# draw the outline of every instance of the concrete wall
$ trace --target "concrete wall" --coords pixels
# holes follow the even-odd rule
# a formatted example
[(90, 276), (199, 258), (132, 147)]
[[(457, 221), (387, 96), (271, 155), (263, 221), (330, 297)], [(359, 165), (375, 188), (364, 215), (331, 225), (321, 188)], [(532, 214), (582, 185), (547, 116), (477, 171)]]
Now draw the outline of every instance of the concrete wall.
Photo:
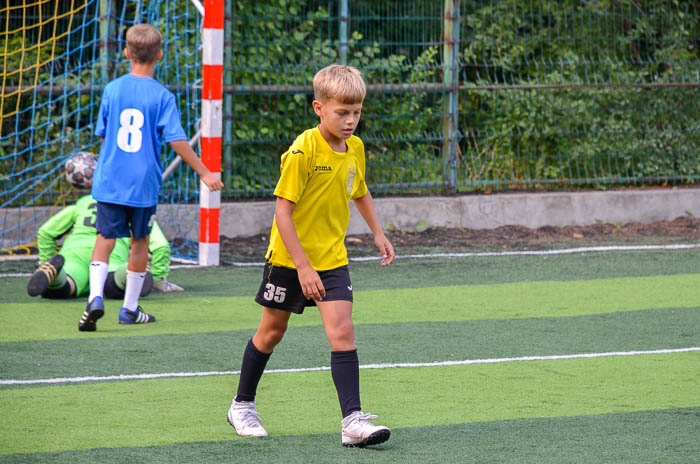
[[(544, 226), (586, 225), (598, 222), (611, 223), (641, 222), (648, 223), (664, 220), (671, 220), (689, 213), (700, 217), (700, 189), (661, 189), (655, 190), (641, 190), (545, 193), (514, 193), (449, 197), (393, 198), (376, 200), (377, 211), (383, 225), (403, 230), (415, 230), (433, 226), (457, 228), (487, 229), (507, 225), (517, 225), (533, 228)], [(362, 219), (358, 215), (350, 222), (351, 233), (360, 233), (367, 228), (362, 226)]]
[(41, 207), (29, 207), (27, 208), (6, 208), (0, 209), (0, 230), (2, 230), (2, 235), (0, 235), (0, 248), (10, 247), (20, 243), (27, 243), (32, 241), (36, 236), (36, 230), (48, 219), (54, 214), (60, 210), (60, 208)]
[[(700, 218), (700, 188), (632, 190), (601, 192), (517, 193), (439, 197), (382, 198), (374, 199), (377, 212), (383, 227), (401, 230), (422, 230), (429, 227), (440, 227), (486, 229), (507, 225), (518, 225), (533, 228), (549, 225), (556, 226), (593, 224), (597, 222), (612, 223), (640, 222), (649, 223), (661, 220), (671, 220), (689, 213)], [(274, 201), (222, 203), (220, 233), (229, 237), (246, 236), (269, 232), (274, 212)], [(370, 233), (363, 220), (351, 203), (352, 214), (348, 234)], [(189, 238), (197, 239), (197, 230)]]
[[(443, 197), (382, 198), (374, 200), (381, 223), (386, 229), (421, 230), (430, 227), (494, 228), (505, 225), (518, 225), (535, 228), (547, 225), (558, 226), (577, 224), (642, 222), (647, 223), (671, 219), (689, 214), (700, 218), (700, 189), (693, 188), (547, 193), (513, 193)], [(274, 201), (225, 203), (221, 205), (220, 234), (229, 237), (246, 236), (269, 232), (274, 212)], [(0, 225), (6, 232), (3, 243), (16, 243), (17, 237), (23, 237), (23, 241), (30, 241), (35, 235), (37, 228), (58, 209), (45, 207), (20, 209), (7, 208), (0, 211)], [(168, 237), (179, 236), (198, 241), (199, 233), (193, 222), (198, 218), (198, 205), (159, 205), (158, 220)], [(352, 214), (348, 234), (357, 234), (370, 232), (351, 204)]]

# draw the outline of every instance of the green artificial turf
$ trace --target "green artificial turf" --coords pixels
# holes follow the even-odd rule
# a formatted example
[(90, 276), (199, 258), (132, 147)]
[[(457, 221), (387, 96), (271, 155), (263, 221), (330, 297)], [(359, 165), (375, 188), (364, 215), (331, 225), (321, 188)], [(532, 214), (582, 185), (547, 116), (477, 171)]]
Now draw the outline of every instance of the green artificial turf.
[[(699, 407), (697, 379), (700, 374), (700, 352), (676, 354), (547, 361), (514, 362), (501, 364), (367, 370), (362, 373), (363, 410), (381, 414), (381, 422), (393, 428), (439, 426), (524, 418), (555, 417)], [(236, 385), (236, 376), (139, 381), (5, 390), (0, 393), (0, 450), (6, 454), (149, 445), (158, 445), (231, 439), (233, 431), (224, 418)], [(265, 374), (258, 389), (257, 403), (265, 424), (271, 436), (306, 435), (339, 432), (339, 411), (329, 372)]]
[[(598, 280), (525, 282), (489, 285), (463, 285), (364, 291), (356, 291), (353, 318), (356, 324), (432, 321), (448, 321), (571, 316), (658, 308), (693, 307), (698, 306), (697, 289), (699, 277), (693, 273), (666, 276), (599, 279)], [(45, 340), (80, 337), (84, 339), (108, 337), (205, 332), (248, 329), (257, 328), (261, 311), (251, 297), (216, 297), (184, 295), (176, 299), (162, 299), (144, 303), (145, 309), (156, 316), (158, 322), (141, 326), (119, 326), (117, 319), (119, 302), (107, 302), (105, 317), (98, 322), (98, 332), (82, 333), (77, 331), (77, 323), (83, 310), (75, 301), (12, 303), (3, 305), (0, 310), (4, 324), (0, 336), (0, 341)], [(290, 324), (294, 326), (322, 325), (316, 309), (308, 309), (306, 315), (293, 317)]]
[(0, 463), (49, 463), (60, 464), (147, 462), (152, 464), (180, 462), (215, 463), (229, 462), (290, 463), (459, 463), (522, 463), (545, 464), (606, 462), (624, 464), (636, 464), (644, 462), (694, 462), (700, 453), (700, 407), (572, 417), (549, 417), (424, 427), (394, 428), (389, 442), (365, 449), (346, 449), (341, 447), (339, 433), (299, 436), (279, 436), (262, 439), (245, 439), (231, 438), (220, 441), (190, 443), (173, 445), (106, 448), (52, 453), (0, 455)]
[[(680, 348), (700, 346), (700, 331), (694, 329), (700, 326), (700, 307), (621, 312), (599, 315), (499, 320), (367, 324), (356, 327), (356, 336), (362, 364), (425, 362), (524, 356)], [(0, 343), (0, 379), (41, 379), (58, 377), (101, 376), (128, 374), (213, 371), (231, 371), (240, 369), (242, 352), (253, 330), (228, 332), (101, 338), (12, 342)], [(321, 327), (291, 327), (267, 366), (271, 369), (329, 366), (329, 346)]]
[[(698, 455), (700, 352), (432, 367), (361, 370), (363, 410), (380, 414), (379, 422), (393, 427), (392, 440), (370, 451), (341, 449), (338, 405), (329, 371), (264, 374), (258, 393), (258, 408), (272, 437), (265, 440), (239, 439), (224, 417), (239, 378), (235, 375), (0, 388), (0, 462), (500, 462), (632, 462), (693, 462)], [(361, 364), (424, 362), (700, 346), (698, 284), (700, 277), (700, 249), (452, 259), (400, 260), (385, 270), (376, 263), (351, 263), (355, 300), (355, 322)], [(56, 302), (26, 297), (26, 278), (0, 278), (0, 375), (3, 379), (177, 371), (238, 370), (243, 347), (259, 322), (260, 308), (251, 300), (259, 284), (262, 268), (173, 269), (170, 279), (188, 289), (182, 294), (152, 294), (141, 303), (160, 320), (154, 325), (120, 326), (115, 322), (120, 301), (110, 301), (97, 333), (79, 333), (76, 328), (86, 299)], [(269, 362), (270, 369), (328, 366), (328, 348), (317, 312), (311, 307), (304, 316), (295, 316), (285, 339)]]
[[(556, 281), (589, 280), (622, 277), (638, 277), (683, 274), (700, 274), (700, 249), (683, 250), (661, 250), (618, 252), (591, 252), (566, 255), (532, 256), (508, 256), (428, 259), (397, 259), (391, 266), (383, 268), (376, 262), (351, 262), (349, 266), (354, 287), (361, 290), (369, 290), (464, 285), (479, 285), (533, 281)], [(189, 291), (212, 296), (254, 296), (262, 278), (262, 267), (254, 268), (224, 268), (189, 270), (178, 269), (171, 272), (170, 278), (175, 282), (180, 283)], [(177, 298), (183, 295), (160, 295), (158, 297)]]
[[(696, 273), (700, 273), (700, 249), (683, 250), (660, 250), (617, 252), (590, 252), (565, 255), (535, 256), (514, 256), (426, 259), (397, 259), (393, 265), (383, 269), (377, 262), (351, 262), (350, 267), (354, 287), (363, 290), (370, 290), (390, 288), (418, 288), (459, 284), (472, 285), (529, 281), (568, 280), (585, 280), (616, 277), (633, 277)], [(254, 296), (262, 277), (262, 267), (236, 267), (196, 268), (171, 270), (169, 279), (185, 288), (186, 293), (163, 294), (153, 293), (142, 301), (148, 303), (154, 300), (176, 300), (193, 293), (209, 297)], [(31, 299), (26, 293), (27, 277), (18, 278), (8, 277), (0, 279), (0, 304), (14, 302), (41, 302), (40, 298)], [(75, 300), (77, 307), (84, 307), (87, 296)]]

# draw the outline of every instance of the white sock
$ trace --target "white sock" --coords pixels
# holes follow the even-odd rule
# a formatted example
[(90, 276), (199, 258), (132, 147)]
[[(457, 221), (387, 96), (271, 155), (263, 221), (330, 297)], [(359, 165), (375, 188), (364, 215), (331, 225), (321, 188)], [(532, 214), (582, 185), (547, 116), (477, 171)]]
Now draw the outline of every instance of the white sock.
[(132, 311), (136, 311), (138, 307), (138, 300), (144, 283), (146, 272), (140, 272), (132, 271), (127, 269), (125, 293), (123, 307), (124, 307)]
[(108, 274), (108, 263), (104, 262), (94, 261), (90, 263), (89, 274), (89, 281), (90, 293), (88, 301), (91, 302), (96, 296), (103, 297), (103, 290)]

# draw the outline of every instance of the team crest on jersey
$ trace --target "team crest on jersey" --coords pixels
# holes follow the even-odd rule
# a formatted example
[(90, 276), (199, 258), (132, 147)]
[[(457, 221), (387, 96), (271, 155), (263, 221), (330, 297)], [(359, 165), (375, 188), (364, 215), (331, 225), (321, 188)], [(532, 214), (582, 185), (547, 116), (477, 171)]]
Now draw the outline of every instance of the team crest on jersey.
[(348, 169), (348, 180), (346, 186), (346, 191), (347, 195), (351, 195), (354, 181), (354, 178), (356, 174), (356, 167), (354, 166), (349, 166)]

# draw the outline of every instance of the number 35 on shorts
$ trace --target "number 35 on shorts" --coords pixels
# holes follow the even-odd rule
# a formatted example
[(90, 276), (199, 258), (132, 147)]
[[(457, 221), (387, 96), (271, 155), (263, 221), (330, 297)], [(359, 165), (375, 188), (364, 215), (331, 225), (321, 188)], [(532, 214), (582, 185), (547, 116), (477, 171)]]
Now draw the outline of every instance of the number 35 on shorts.
[(266, 290), (263, 295), (264, 299), (268, 301), (273, 301), (279, 303), (284, 302), (286, 295), (286, 288), (277, 286), (271, 283), (266, 283)]

